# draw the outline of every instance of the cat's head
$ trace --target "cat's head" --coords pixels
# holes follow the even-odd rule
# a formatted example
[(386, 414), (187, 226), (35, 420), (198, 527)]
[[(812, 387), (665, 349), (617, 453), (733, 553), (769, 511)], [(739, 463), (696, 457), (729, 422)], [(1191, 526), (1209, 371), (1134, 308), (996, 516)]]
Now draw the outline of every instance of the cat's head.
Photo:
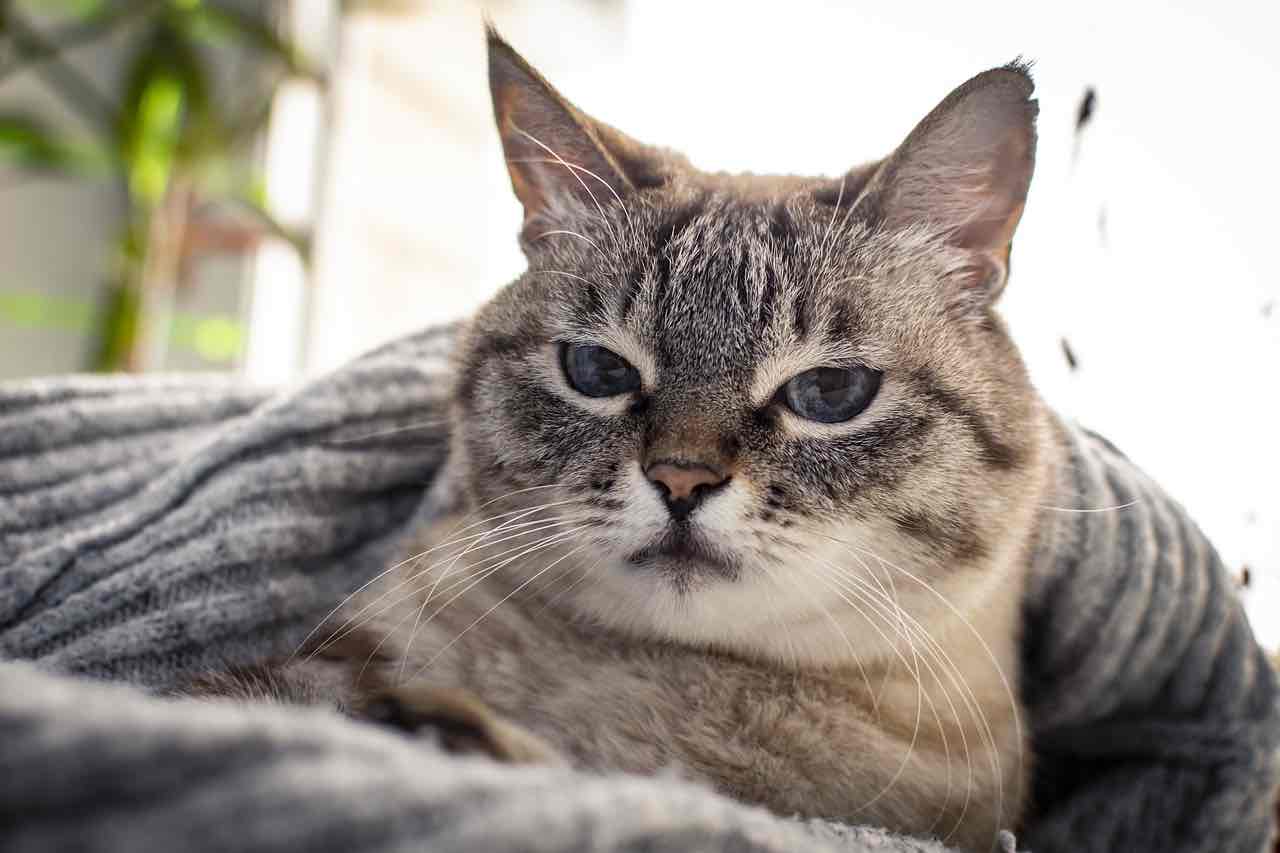
[[(584, 577), (563, 592), (569, 607), (621, 629), (781, 656), (792, 628), (852, 612), (882, 623), (867, 596), (894, 587), (897, 601), (926, 600), (901, 571), (951, 593), (997, 584), (1027, 528), (1026, 505), (1039, 480), (1043, 412), (1009, 336), (991, 308), (1006, 279), (1011, 242), (1033, 171), (1036, 105), (1028, 72), (1018, 64), (985, 72), (955, 90), (919, 124), (892, 155), (836, 178), (730, 176), (698, 172), (677, 154), (642, 145), (576, 109), (491, 31), (488, 65), (494, 106), (512, 184), (525, 212), (520, 238), (530, 269), (477, 313), (460, 348), (455, 410), (455, 459), (475, 500), (516, 528), (562, 539), (516, 564), (529, 573), (562, 558), (547, 582), (571, 565)], [(874, 644), (874, 631), (855, 628), (854, 640)]]

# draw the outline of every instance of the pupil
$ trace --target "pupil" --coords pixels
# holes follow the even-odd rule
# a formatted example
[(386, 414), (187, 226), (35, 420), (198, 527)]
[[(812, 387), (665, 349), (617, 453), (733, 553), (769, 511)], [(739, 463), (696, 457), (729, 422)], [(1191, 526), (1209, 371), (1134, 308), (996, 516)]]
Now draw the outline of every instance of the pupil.
[(818, 390), (823, 402), (829, 405), (835, 405), (848, 398), (853, 382), (852, 372), (830, 369), (821, 370), (816, 378)]
[(625, 371), (619, 361), (608, 352), (598, 348), (594, 354), (595, 367), (601, 379), (610, 382), (617, 381)]

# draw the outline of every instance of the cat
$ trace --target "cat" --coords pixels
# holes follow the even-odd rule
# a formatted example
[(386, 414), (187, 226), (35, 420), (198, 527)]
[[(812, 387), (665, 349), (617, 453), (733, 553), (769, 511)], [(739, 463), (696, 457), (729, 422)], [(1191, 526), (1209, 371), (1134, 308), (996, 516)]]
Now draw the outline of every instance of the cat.
[(1018, 62), (977, 75), (946, 97), (890, 156), (834, 178), (707, 174), (676, 153), (639, 143), (575, 108), (489, 27), (488, 60), (493, 108), (513, 189), (525, 212), (519, 236), (529, 269), (467, 321), (456, 348), (449, 460), (436, 487), (443, 518), (406, 545), (407, 561), (351, 596), (291, 661), (203, 677), (189, 692), (331, 705), (354, 716), (429, 734), (451, 749), (483, 752), (503, 760), (644, 773), (670, 770), (771, 810), (934, 836), (968, 850), (990, 850), (1023, 813), (1032, 761), (1018, 694), (1019, 603), (1036, 530), (1035, 513), (1063, 460), (1053, 418), (1036, 393), (994, 304), (1007, 279), (1010, 249), (1034, 169), (1037, 107), (1028, 68)]

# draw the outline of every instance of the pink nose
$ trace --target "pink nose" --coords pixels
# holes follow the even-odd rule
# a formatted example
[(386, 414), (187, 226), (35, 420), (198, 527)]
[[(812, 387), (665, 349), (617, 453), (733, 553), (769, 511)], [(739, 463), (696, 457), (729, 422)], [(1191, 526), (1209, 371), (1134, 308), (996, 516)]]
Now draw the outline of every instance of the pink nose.
[(704, 465), (698, 464), (668, 463), (659, 463), (649, 467), (646, 473), (647, 478), (664, 487), (670, 500), (689, 500), (699, 487), (705, 486), (708, 490), (724, 483), (727, 477)]

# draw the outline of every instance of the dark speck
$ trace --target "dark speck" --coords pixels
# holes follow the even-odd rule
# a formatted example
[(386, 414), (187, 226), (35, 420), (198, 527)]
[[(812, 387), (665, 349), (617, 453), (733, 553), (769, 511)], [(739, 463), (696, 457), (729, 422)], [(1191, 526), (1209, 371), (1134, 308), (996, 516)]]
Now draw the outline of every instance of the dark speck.
[(1075, 373), (1079, 368), (1079, 363), (1073, 350), (1067, 339), (1064, 336), (1060, 341), (1062, 352), (1070, 370)]
[(1087, 87), (1078, 107), (1075, 125), (1075, 130), (1077, 134), (1083, 130), (1089, 123), (1094, 113), (1096, 105), (1096, 90), (1092, 87)]

